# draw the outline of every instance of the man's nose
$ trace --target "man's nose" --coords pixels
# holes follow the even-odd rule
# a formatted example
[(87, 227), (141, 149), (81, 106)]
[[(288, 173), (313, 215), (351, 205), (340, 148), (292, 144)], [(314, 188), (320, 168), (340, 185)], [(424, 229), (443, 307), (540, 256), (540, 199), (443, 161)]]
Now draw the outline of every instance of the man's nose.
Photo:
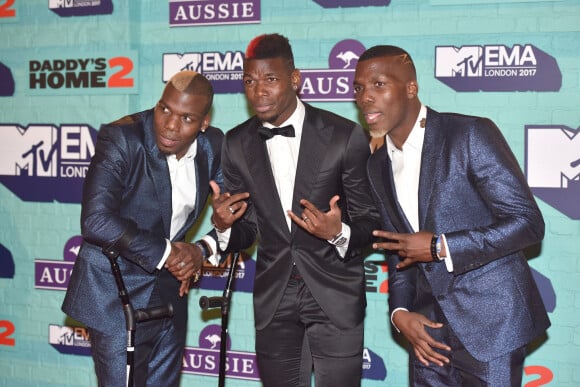
[(171, 131), (177, 130), (177, 129), (179, 126), (179, 118), (177, 115), (173, 114), (171, 114), (167, 119), (165, 125), (165, 127), (169, 130), (173, 130)]

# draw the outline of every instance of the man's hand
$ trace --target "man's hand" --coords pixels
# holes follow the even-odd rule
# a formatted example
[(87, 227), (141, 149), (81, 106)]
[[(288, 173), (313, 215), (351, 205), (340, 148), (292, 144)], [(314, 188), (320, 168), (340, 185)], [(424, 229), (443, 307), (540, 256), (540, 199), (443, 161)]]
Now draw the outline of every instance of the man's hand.
[(220, 230), (225, 230), (231, 227), (236, 220), (243, 216), (247, 208), (247, 204), (246, 199), (250, 197), (248, 192), (240, 193), (232, 195), (228, 192), (221, 194), (219, 186), (215, 181), (210, 181), (210, 185), (213, 192), (212, 199), (212, 206), (213, 210), (212, 219), (212, 223)]
[(305, 199), (301, 199), (300, 203), (304, 208), (301, 217), (297, 216), (290, 209), (287, 213), (294, 222), (311, 234), (319, 238), (326, 240), (330, 240), (336, 236), (342, 229), (341, 216), (341, 210), (337, 203), (340, 198), (337, 194), (329, 200), (329, 212), (321, 212), (314, 204)]
[(443, 324), (429, 320), (424, 316), (418, 313), (411, 312), (404, 310), (397, 310), (393, 316), (393, 323), (407, 339), (412, 346), (417, 359), (427, 367), (430, 362), (440, 366), (449, 363), (449, 359), (445, 356), (435, 351), (434, 348), (446, 351), (451, 351), (450, 347), (433, 339), (425, 330), (425, 326), (432, 328), (441, 328)]
[[(182, 297), (187, 294), (189, 293), (190, 285), (190, 279), (186, 279), (188, 280), (183, 280), (180, 287), (179, 292), (180, 297)], [(194, 280), (195, 282), (195, 279)]]
[(374, 230), (373, 233), (374, 236), (386, 239), (388, 241), (373, 243), (373, 248), (395, 251), (403, 260), (395, 268), (401, 269), (419, 262), (429, 262), (433, 261), (430, 246), (433, 233), (426, 231), (421, 231), (411, 234), (407, 234), (397, 233), (380, 230)]
[(188, 281), (189, 285), (189, 279), (193, 277), (200, 272), (203, 260), (201, 250), (197, 245), (184, 242), (171, 242), (171, 251), (165, 263), (165, 268), (173, 274), (177, 280), (182, 281), (182, 289), (180, 289), (180, 295), (183, 295), (183, 281)]

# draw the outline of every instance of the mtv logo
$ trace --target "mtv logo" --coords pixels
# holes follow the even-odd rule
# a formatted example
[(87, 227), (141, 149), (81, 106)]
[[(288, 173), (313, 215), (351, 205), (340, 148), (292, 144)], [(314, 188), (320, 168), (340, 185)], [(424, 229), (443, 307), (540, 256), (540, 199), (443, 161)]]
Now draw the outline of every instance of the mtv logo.
[(574, 219), (580, 219), (580, 205), (577, 199), (580, 195), (580, 136), (578, 136), (580, 129), (573, 129), (566, 126), (548, 125), (526, 125), (526, 159), (525, 166), (528, 183), (534, 194), (564, 213)]
[(59, 8), (72, 7), (75, 5), (74, 2), (74, 0), (49, 0), (49, 9)]
[(46, 125), (34, 125), (27, 128), (23, 128), (18, 125), (1, 125), (0, 127), (3, 131), (2, 142), (0, 146), (0, 175), (13, 176), (24, 176), (53, 177), (57, 176), (57, 160), (58, 154), (57, 150), (58, 132), (54, 126)]
[(182, 54), (174, 53), (172, 54), (163, 54), (163, 82), (167, 82), (173, 75), (181, 71), (187, 70), (194, 71), (201, 73), (202, 56), (201, 53), (188, 53)]
[(101, 5), (101, 0), (49, 0), (49, 9), (59, 8), (63, 8), (82, 7), (97, 6)]
[(72, 346), (74, 345), (74, 331), (72, 327), (55, 325), (51, 324), (49, 327), (49, 343), (54, 344)]
[(480, 77), (483, 73), (483, 47), (479, 46), (464, 46), (460, 48), (452, 46), (437, 46), (435, 54), (435, 77)]
[(84, 16), (104, 14), (111, 14), (113, 11), (113, 7), (112, 0), (49, 0), (49, 9), (62, 17), (79, 16)]

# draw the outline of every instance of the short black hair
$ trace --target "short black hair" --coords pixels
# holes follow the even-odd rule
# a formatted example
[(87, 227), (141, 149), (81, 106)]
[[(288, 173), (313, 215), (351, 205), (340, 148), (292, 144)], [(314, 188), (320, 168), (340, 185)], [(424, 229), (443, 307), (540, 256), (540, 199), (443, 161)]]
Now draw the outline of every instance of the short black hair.
[(413, 61), (409, 53), (403, 49), (399, 47), (391, 45), (377, 45), (368, 49), (359, 57), (358, 62), (360, 62), (380, 57), (386, 56), (390, 57), (397, 56), (401, 57), (402, 63), (411, 65), (413, 73), (416, 74), (416, 69)]
[(264, 34), (256, 37), (248, 44), (245, 55), (245, 60), (258, 59), (264, 59), (281, 58), (286, 59), (289, 67), (294, 71), (294, 59), (292, 49), (290, 44), (288, 38), (276, 33), (271, 34)]

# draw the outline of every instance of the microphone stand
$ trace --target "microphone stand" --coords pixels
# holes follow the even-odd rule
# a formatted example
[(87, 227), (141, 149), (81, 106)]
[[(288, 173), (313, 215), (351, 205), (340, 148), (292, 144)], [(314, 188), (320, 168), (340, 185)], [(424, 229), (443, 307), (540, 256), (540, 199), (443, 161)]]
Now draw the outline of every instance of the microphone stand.
[(221, 307), (221, 332), (220, 349), (219, 372), (218, 387), (225, 387), (225, 375), (226, 363), (227, 341), (229, 313), (229, 309), (232, 294), (231, 287), (239, 256), (239, 252), (235, 252), (232, 257), (225, 288), (222, 296), (209, 297), (205, 296), (200, 297), (199, 304), (203, 310), (211, 309)]
[(115, 278), (124, 313), (127, 333), (127, 364), (126, 387), (133, 387), (133, 372), (134, 352), (136, 324), (143, 321), (173, 316), (173, 307), (171, 303), (164, 306), (160, 306), (135, 310), (130, 303), (129, 296), (123, 280), (122, 275), (117, 260), (119, 253), (117, 250), (103, 248), (102, 252), (109, 258), (113, 274)]

